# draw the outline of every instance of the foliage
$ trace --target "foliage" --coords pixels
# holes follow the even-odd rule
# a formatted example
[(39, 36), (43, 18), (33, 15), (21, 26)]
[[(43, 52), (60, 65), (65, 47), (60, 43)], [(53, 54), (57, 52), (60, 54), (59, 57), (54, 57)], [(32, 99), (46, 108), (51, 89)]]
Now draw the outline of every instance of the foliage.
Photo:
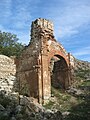
[(49, 101), (47, 104), (43, 105), (46, 109), (51, 109), (52, 107), (55, 103), (53, 101)]
[(31, 96), (30, 95), (29, 85), (27, 81), (25, 80), (21, 81), (23, 80), (19, 80), (17, 79), (15, 83), (15, 85), (13, 89), (14, 91), (19, 93), (19, 94), (29, 97), (27, 96)]
[[(52, 91), (53, 97), (52, 98), (54, 99), (52, 99), (46, 104), (43, 106), (47, 109), (55, 109), (53, 108), (60, 110), (62, 112), (64, 112), (70, 109), (71, 109), (73, 103), (74, 105), (77, 104), (77, 99), (74, 98), (76, 97), (74, 97), (66, 92), (60, 89), (55, 89), (57, 88), (52, 87)], [(72, 96), (74, 100), (75, 99), (75, 100), (72, 101), (71, 98), (72, 100)]]
[(86, 87), (90, 86), (90, 80), (86, 81), (83, 81), (81, 84), (81, 86), (86, 86)]
[(85, 79), (86, 78), (86, 74), (87, 76), (90, 72), (90, 69), (84, 69), (84, 70), (81, 68), (77, 69), (79, 70), (75, 70), (76, 77), (80, 77), (81, 79)]
[(25, 46), (18, 42), (18, 40), (19, 40), (15, 34), (13, 34), (6, 32), (1, 32), (0, 30), (0, 54), (3, 54), (7, 56), (19, 56), (24, 47)]
[[(52, 88), (52, 92), (53, 96), (55, 99), (56, 100), (52, 99), (49, 101), (50, 102), (45, 105), (46, 109), (51, 108), (49, 109), (53, 109), (55, 108), (61, 111), (62, 112), (69, 112), (69, 114), (64, 116), (64, 120), (89, 120), (90, 118), (90, 111), (89, 113), (90, 109), (90, 76), (89, 78), (90, 74), (90, 68), (84, 69), (85, 68), (80, 68), (77, 70), (75, 70), (75, 79), (74, 88), (72, 89), (76, 89), (78, 91), (76, 95), (76, 93), (72, 94), (59, 90), (61, 89), (57, 89), (53, 87)], [(78, 92), (81, 91), (81, 93)]]
[(2, 90), (0, 92), (0, 104), (5, 108), (7, 108), (10, 104), (10, 106), (15, 107), (14, 105), (17, 105), (18, 101), (17, 103), (16, 99), (12, 99), (11, 97), (6, 94), (6, 91)]
[(90, 116), (89, 110), (90, 112), (90, 106), (89, 108), (90, 104), (90, 100), (89, 102), (90, 95), (86, 96), (85, 97), (84, 95), (85, 99), (82, 103), (78, 105), (73, 107), (73, 105), (70, 111), (70, 113), (66, 118), (65, 120), (77, 120), (75, 119), (80, 120), (89, 120)]

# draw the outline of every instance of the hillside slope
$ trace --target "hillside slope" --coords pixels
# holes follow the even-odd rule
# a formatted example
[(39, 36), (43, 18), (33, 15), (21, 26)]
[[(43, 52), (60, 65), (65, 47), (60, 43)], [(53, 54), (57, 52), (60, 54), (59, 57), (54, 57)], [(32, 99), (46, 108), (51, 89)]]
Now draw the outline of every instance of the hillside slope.
[(64, 91), (52, 87), (53, 96), (50, 100), (49, 103), (44, 106), (48, 109), (57, 109), (61, 111), (64, 116), (64, 119), (67, 120), (89, 120), (90, 116), (90, 101), (89, 103), (90, 97), (90, 62), (81, 61), (76, 59), (75, 60), (74, 77), (74, 83), (72, 85), (68, 90)]

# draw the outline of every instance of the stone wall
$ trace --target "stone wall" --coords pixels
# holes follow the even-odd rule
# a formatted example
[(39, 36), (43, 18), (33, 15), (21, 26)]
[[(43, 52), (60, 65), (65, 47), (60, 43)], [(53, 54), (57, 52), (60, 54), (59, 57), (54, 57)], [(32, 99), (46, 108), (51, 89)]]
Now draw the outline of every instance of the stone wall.
[[(53, 25), (51, 21), (44, 19), (39, 18), (41, 19), (36, 19), (36, 20), (32, 22), (31, 31), (31, 39), (29, 44), (22, 53), (22, 54), (19, 59), (17, 63), (17, 78), (19, 82), (20, 80), (20, 84), (21, 94), (26, 85), (27, 86), (29, 90), (29, 95), (33, 97), (38, 99), (39, 103), (43, 104), (42, 103), (43, 101), (50, 98), (51, 96), (51, 79), (50, 70), (51, 72), (50, 63), (51, 59), (56, 56), (58, 60), (59, 58), (60, 60), (60, 65), (64, 64), (66, 64), (62, 66), (64, 67), (64, 71), (66, 71), (66, 77), (64, 74), (64, 72), (60, 72), (64, 75), (61, 76), (65, 77), (64, 81), (62, 82), (64, 87), (65, 88), (69, 86), (70, 76), (69, 67), (70, 63), (69, 62), (69, 58), (68, 54), (62, 45), (58, 43), (54, 37), (53, 30)], [(60, 76), (59, 74), (59, 78), (61, 78)], [(24, 93), (28, 90), (24, 91)]]
[[(81, 66), (88, 66), (87, 62), (85, 63), (81, 61), (82, 62), (77, 62), (77, 60), (71, 54), (67, 52), (61, 44), (57, 42), (54, 36), (53, 32), (53, 25), (51, 21), (44, 19), (39, 18), (32, 22), (31, 31), (31, 39), (29, 44), (23, 51), (20, 57), (15, 61), (16, 65), (14, 63), (14, 59), (3, 55), (0, 55), (0, 90), (6, 90), (8, 94), (8, 92), (12, 92), (13, 88), (14, 88), (16, 83), (17, 83), (17, 87), (20, 94), (28, 95), (35, 98), (39, 101), (38, 102), (42, 104), (45, 100), (48, 100), (51, 96), (51, 87), (52, 83), (57, 86), (61, 86), (61, 88), (67, 89), (73, 82), (73, 76), (74, 70)], [(16, 73), (16, 78), (15, 76)], [(16, 80), (17, 77), (17, 82)]]
[(10, 58), (4, 55), (0, 55), (0, 91), (3, 90), (5, 90), (7, 93), (12, 92), (16, 78), (15, 76), (16, 72), (16, 65), (14, 63), (14, 58)]

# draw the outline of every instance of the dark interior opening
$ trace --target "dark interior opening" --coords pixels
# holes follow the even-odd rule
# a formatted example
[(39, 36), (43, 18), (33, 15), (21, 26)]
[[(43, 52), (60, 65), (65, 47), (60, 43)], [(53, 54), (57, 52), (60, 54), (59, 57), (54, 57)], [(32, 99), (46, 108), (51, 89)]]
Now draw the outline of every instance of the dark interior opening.
[(51, 75), (50, 73), (51, 77), (51, 86), (58, 89), (65, 89), (66, 88), (66, 84), (68, 84), (68, 67), (66, 62), (64, 58), (58, 55), (56, 55), (52, 57), (50, 63), (50, 71)]

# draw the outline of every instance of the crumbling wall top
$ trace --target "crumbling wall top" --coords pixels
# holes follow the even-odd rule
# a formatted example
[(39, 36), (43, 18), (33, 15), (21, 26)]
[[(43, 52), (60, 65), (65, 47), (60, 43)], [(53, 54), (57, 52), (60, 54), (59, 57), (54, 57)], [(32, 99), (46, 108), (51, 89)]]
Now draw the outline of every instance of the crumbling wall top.
[(32, 22), (32, 28), (36, 28), (39, 27), (43, 29), (46, 29), (47, 31), (47, 29), (53, 32), (53, 23), (50, 21), (46, 19), (40, 18), (36, 19), (36, 20)]

